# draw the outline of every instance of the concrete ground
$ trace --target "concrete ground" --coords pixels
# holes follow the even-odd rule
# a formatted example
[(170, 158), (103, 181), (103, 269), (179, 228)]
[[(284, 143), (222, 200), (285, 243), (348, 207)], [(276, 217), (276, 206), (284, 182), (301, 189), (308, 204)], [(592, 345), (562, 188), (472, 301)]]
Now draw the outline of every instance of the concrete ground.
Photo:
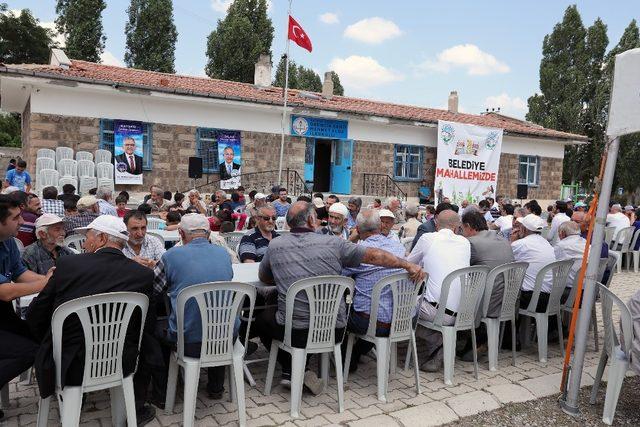
[[(518, 353), (516, 366), (511, 365), (510, 351), (501, 351), (499, 361), (499, 370), (489, 372), (486, 356), (480, 357), (479, 378), (474, 379), (473, 364), (456, 360), (454, 386), (444, 386), (442, 373), (420, 373), (422, 393), (417, 396), (412, 371), (399, 370), (389, 381), (388, 403), (378, 401), (376, 393), (376, 363), (366, 356), (356, 373), (351, 374), (345, 388), (345, 411), (339, 414), (335, 378), (331, 378), (326, 392), (317, 396), (304, 394), (301, 408), (301, 418), (293, 420), (289, 415), (289, 392), (277, 384), (269, 397), (263, 394), (266, 362), (249, 365), (257, 383), (256, 387), (245, 386), (248, 426), (286, 425), (290, 426), (343, 425), (371, 427), (392, 426), (434, 426), (459, 421), (466, 425), (470, 420), (483, 424), (482, 419), (491, 414), (485, 414), (477, 418), (463, 419), (488, 411), (493, 411), (517, 403), (533, 401), (558, 394), (563, 362), (558, 344), (550, 344), (548, 364), (537, 362), (537, 349), (535, 345)], [(5, 408), (6, 426), (27, 426), (35, 424), (38, 404), (37, 386), (14, 382), (10, 384), (10, 408)], [(228, 402), (228, 392), (221, 400), (215, 401), (208, 398), (205, 389), (206, 374), (202, 372), (196, 411), (196, 425), (237, 425), (236, 405)], [(109, 395), (105, 391), (88, 394), (82, 413), (81, 426), (111, 426)], [(611, 289), (625, 301), (637, 290), (640, 275), (624, 272), (614, 276)], [(168, 415), (158, 408), (156, 418), (148, 425), (153, 426), (180, 425), (182, 420), (182, 400), (180, 387), (174, 413)], [(582, 385), (592, 385), (599, 356), (593, 349), (593, 338), (589, 339)], [(59, 425), (59, 416), (56, 403), (52, 403), (49, 425)], [(262, 348), (250, 357), (266, 357), (267, 353)], [(276, 371), (276, 384), (280, 374)], [(498, 424), (509, 424), (504, 420)]]

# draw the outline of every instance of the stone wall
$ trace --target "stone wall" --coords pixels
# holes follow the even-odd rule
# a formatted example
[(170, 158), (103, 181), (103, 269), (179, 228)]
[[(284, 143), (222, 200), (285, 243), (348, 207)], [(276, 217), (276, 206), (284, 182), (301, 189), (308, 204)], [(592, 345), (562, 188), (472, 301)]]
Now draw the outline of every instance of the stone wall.
[[(528, 199), (547, 200), (556, 200), (560, 195), (560, 190), (562, 182), (562, 177), (563, 159), (540, 157), (540, 182), (538, 186), (530, 186), (528, 190)], [(500, 163), (498, 179), (497, 194), (504, 195), (515, 200), (517, 193), (519, 160), (518, 155), (502, 153)]]

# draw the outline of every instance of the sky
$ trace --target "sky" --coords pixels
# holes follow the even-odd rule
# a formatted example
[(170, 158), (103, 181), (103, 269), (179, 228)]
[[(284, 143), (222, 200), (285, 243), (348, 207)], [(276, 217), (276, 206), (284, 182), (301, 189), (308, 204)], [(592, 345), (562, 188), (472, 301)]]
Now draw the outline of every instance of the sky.
[[(477, 1), (465, 0), (451, 1), (413, 0), (292, 0), (292, 15), (302, 26), (314, 44), (312, 54), (292, 43), (289, 56), (299, 64), (312, 68), (322, 76), (325, 71), (333, 70), (337, 72), (345, 89), (345, 95), (397, 103), (435, 108), (446, 108), (449, 91), (457, 90), (461, 112), (477, 114), (488, 109), (501, 107), (502, 113), (523, 119), (527, 111), (527, 98), (539, 91), (539, 70), (543, 39), (561, 19), (567, 6), (576, 3), (585, 26), (590, 26), (599, 16), (608, 27), (610, 47), (614, 46), (632, 19), (640, 20), (639, 0), (591, 0), (577, 1), (553, 0), (505, 1), (499, 0)], [(208, 35), (225, 15), (230, 0), (174, 0), (174, 18), (178, 33), (176, 49), (176, 69), (179, 74), (204, 76), (206, 41)], [(129, 0), (109, 0), (102, 17), (107, 39), (102, 62), (122, 66), (125, 49), (124, 29)], [(275, 29), (272, 50), (274, 68), (286, 48), (288, 0), (269, 0), (269, 13)], [(29, 8), (42, 24), (52, 28), (55, 17), (55, 0), (6, 0), (10, 9)]]

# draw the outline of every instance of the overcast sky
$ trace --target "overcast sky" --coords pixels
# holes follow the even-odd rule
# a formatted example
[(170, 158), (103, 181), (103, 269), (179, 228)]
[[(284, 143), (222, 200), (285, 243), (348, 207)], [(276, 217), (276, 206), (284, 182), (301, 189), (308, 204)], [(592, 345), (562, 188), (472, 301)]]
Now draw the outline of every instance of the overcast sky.
[[(477, 114), (487, 108), (501, 107), (503, 112), (521, 118), (526, 114), (528, 97), (539, 90), (538, 72), (543, 38), (562, 17), (566, 7), (576, 2), (562, 0), (494, 1), (370, 0), (294, 0), (292, 14), (306, 31), (313, 43), (313, 54), (292, 44), (291, 56), (296, 62), (312, 68), (320, 74), (329, 70), (337, 71), (345, 88), (345, 95), (445, 109), (450, 90), (458, 90), (461, 111)], [(174, 2), (174, 16), (179, 36), (176, 51), (176, 69), (179, 74), (204, 75), (206, 38), (226, 12), (230, 0), (192, 0)], [(608, 25), (610, 45), (616, 44), (625, 28), (633, 18), (640, 21), (640, 5), (638, 0), (588, 0), (577, 2), (585, 26), (590, 26), (598, 16)], [(103, 19), (107, 39), (103, 62), (122, 65), (125, 47), (124, 27), (129, 0), (108, 0)], [(272, 0), (268, 9), (276, 31), (272, 48), (275, 64), (285, 49), (286, 21), (288, 1)], [(50, 0), (7, 1), (10, 9), (28, 8), (48, 27), (55, 18), (55, 0)]]

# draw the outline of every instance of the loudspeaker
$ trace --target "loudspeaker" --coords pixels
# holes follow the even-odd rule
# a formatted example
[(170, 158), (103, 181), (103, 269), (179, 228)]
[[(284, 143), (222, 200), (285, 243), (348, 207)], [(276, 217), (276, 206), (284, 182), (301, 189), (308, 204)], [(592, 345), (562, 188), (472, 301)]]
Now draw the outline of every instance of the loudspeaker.
[(189, 178), (198, 179), (202, 177), (202, 171), (203, 167), (202, 158), (198, 157), (189, 157), (188, 172)]
[(517, 198), (520, 199), (527, 199), (528, 197), (528, 185), (526, 184), (517, 184)]

